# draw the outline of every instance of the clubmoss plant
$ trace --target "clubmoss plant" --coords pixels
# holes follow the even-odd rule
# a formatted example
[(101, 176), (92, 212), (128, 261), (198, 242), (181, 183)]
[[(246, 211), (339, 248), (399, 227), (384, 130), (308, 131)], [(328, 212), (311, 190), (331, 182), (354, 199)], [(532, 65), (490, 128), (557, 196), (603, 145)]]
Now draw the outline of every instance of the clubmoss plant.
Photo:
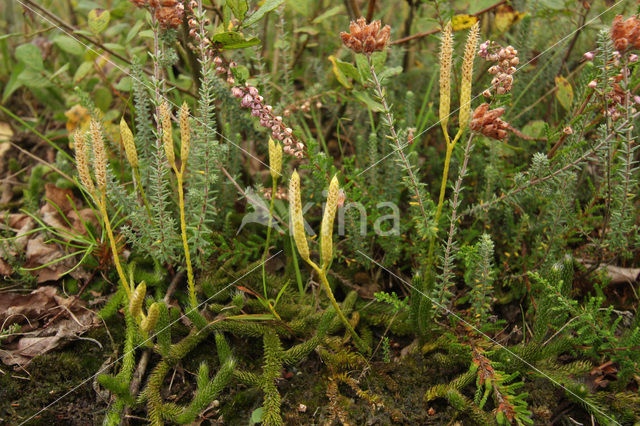
[(92, 143), (94, 161), (93, 162), (95, 177), (95, 186), (89, 171), (88, 160), (88, 154), (85, 137), (77, 133), (75, 134), (74, 139), (76, 146), (76, 158), (78, 173), (85, 190), (91, 195), (97, 204), (102, 217), (109, 241), (114, 263), (123, 288), (129, 300), (132, 295), (131, 285), (128, 281), (120, 262), (118, 249), (107, 210), (106, 188), (107, 156), (102, 133), (102, 127), (100, 123), (92, 118), (90, 126), (90, 136)]
[(317, 273), (335, 311), (354, 340), (354, 342), (360, 351), (367, 353), (371, 350), (357, 334), (353, 327), (340, 308), (334, 296), (327, 278), (327, 271), (333, 259), (333, 225), (340, 196), (339, 182), (336, 175), (332, 179), (328, 191), (327, 200), (321, 226), (320, 243), (320, 253), (321, 267), (310, 259), (310, 253), (305, 231), (301, 200), (300, 176), (295, 170), (290, 179), (289, 191), (290, 211), (290, 221), (291, 231), (301, 258), (307, 262)]

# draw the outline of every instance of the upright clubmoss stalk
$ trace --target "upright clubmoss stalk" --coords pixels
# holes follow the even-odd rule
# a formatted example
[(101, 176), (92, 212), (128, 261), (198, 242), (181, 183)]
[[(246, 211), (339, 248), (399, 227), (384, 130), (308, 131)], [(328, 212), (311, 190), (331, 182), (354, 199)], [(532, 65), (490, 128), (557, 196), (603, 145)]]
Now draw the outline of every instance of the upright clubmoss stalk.
[[(435, 218), (435, 223), (437, 227), (442, 213), (451, 158), (455, 145), (469, 126), (473, 64), (476, 53), (480, 25), (476, 22), (470, 31), (467, 40), (462, 68), (459, 115), (459, 128), (452, 141), (448, 132), (448, 120), (450, 108), (450, 84), (452, 45), (451, 27), (449, 23), (445, 29), (443, 36), (440, 59), (440, 87), (441, 95), (439, 117), (446, 143), (446, 151), (439, 197)], [(431, 264), (435, 247), (435, 234), (430, 241), (428, 259)]]
[(327, 278), (327, 270), (333, 258), (332, 229), (339, 198), (339, 183), (335, 175), (331, 182), (321, 228), (321, 267), (311, 260), (304, 225), (301, 200), (300, 178), (296, 170), (291, 177), (289, 189), (290, 213), (290, 224), (293, 237), (301, 257), (316, 271), (331, 303), (339, 317), (350, 334), (359, 350), (366, 353), (371, 351), (366, 344), (358, 335), (342, 311), (333, 294)]
[(185, 208), (184, 197), (184, 174), (188, 157), (190, 145), (190, 134), (189, 111), (188, 106), (184, 102), (180, 110), (179, 115), (181, 142), (181, 161), (180, 168), (177, 167), (174, 150), (171, 119), (168, 103), (164, 102), (159, 106), (159, 118), (162, 128), (162, 140), (165, 153), (168, 161), (176, 176), (178, 189), (181, 232), (184, 253), (187, 272), (189, 299), (192, 310), (197, 309), (198, 305), (196, 296), (193, 270), (190, 255), (186, 230)]
[(90, 176), (87, 151), (84, 137), (77, 132), (75, 136), (77, 166), (81, 181), (86, 190), (91, 194), (97, 204), (103, 220), (111, 248), (115, 266), (128, 300), (130, 300), (132, 291), (129, 283), (120, 264), (117, 246), (113, 233), (106, 208), (106, 171), (107, 157), (100, 123), (92, 118), (90, 125), (90, 133), (92, 142), (94, 157), (94, 170), (96, 183), (95, 186)]
[(274, 206), (274, 201), (276, 197), (277, 187), (277, 180), (281, 174), (283, 150), (281, 145), (269, 138), (268, 146), (269, 156), (269, 166), (272, 179), (272, 190), (269, 213), (268, 226), (264, 253), (262, 259), (262, 270), (263, 292), (270, 310), (275, 317), (279, 319), (280, 318), (269, 300), (266, 285), (266, 275), (265, 266), (268, 254), (269, 248)]

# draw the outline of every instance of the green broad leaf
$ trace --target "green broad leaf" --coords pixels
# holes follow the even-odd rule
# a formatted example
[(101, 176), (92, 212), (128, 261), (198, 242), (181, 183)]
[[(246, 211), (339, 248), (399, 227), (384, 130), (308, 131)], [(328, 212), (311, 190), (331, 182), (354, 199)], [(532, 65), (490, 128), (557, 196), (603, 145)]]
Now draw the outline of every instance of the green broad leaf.
[(130, 43), (133, 39), (138, 33), (144, 22), (143, 20), (139, 20), (128, 32), (124, 42), (126, 44)]
[(554, 10), (561, 10), (565, 9), (565, 2), (562, 0), (541, 0), (540, 3), (543, 7)]
[(123, 76), (119, 81), (114, 87), (117, 90), (126, 92), (130, 92), (132, 89), (132, 81), (131, 77), (127, 76)]
[(359, 84), (363, 84), (362, 78), (357, 68), (353, 64), (346, 62), (340, 60), (332, 56), (329, 57), (335, 67), (345, 76), (350, 78), (354, 80)]
[(260, 43), (258, 39), (254, 37), (246, 40), (242, 33), (232, 31), (215, 34), (210, 40), (215, 43), (220, 43), (224, 49), (236, 49), (243, 48), (256, 45)]
[(18, 60), (24, 64), (27, 68), (40, 71), (44, 69), (43, 61), (42, 57), (42, 53), (38, 47), (32, 44), (24, 44), (17, 47), (15, 51), (15, 55)]
[(243, 26), (247, 27), (257, 22), (263, 18), (265, 14), (275, 9), (281, 5), (285, 0), (265, 0), (263, 4), (248, 18), (243, 22)]
[(374, 52), (372, 55), (372, 62), (376, 73), (380, 73), (384, 68), (386, 61), (387, 57), (387, 53), (386, 50), (385, 50), (378, 52)]
[(22, 86), (22, 82), (18, 78), (20, 74), (24, 71), (25, 67), (24, 63), (18, 63), (13, 69), (8, 81), (5, 86), (3, 91), (2, 100), (3, 104), (11, 95), (16, 90)]
[[(229, 24), (230, 24), (233, 12), (227, 3), (225, 3), (222, 9), (223, 21), (220, 25), (223, 29), (222, 30), (229, 28)], [(220, 31), (216, 31), (214, 32), (218, 32)]]
[(356, 54), (355, 59), (357, 68), (361, 76), (362, 81), (368, 81), (372, 76), (369, 67), (368, 62), (365, 55), (361, 54)]
[[(332, 70), (334, 75), (340, 84), (346, 88), (350, 89), (354, 86), (350, 82), (342, 68), (339, 60), (332, 55), (327, 58), (332, 62)], [(355, 71), (355, 66), (354, 69)]]
[(250, 425), (254, 425), (262, 422), (264, 415), (264, 409), (263, 407), (259, 407), (252, 412), (249, 423)]
[(64, 35), (60, 35), (55, 37), (53, 41), (60, 49), (67, 53), (77, 56), (83, 55), (85, 51), (85, 47), (80, 43), (76, 40), (68, 36)]
[(74, 34), (85, 35), (83, 36), (92, 37), (94, 34), (92, 32), (85, 30), (84, 30), (79, 29), (74, 31)]
[(243, 85), (250, 77), (250, 75), (249, 71), (246, 67), (242, 65), (238, 65), (237, 67), (231, 68), (231, 70), (233, 74), (236, 81), (236, 85)]
[(232, 11), (234, 15), (239, 21), (243, 21), (247, 11), (248, 11), (248, 5), (246, 0), (226, 0), (226, 4)]
[(311, 0), (287, 0), (287, 7), (289, 7), (297, 13), (306, 17), (309, 17), (311, 6)]
[(89, 72), (92, 69), (93, 63), (92, 61), (85, 61), (77, 68), (75, 73), (73, 77), (73, 82), (76, 83), (82, 80)]
[(374, 112), (379, 112), (384, 109), (382, 105), (378, 102), (374, 100), (365, 92), (357, 91), (353, 91), (354, 97), (359, 101), (363, 103)]
[(110, 11), (103, 9), (94, 9), (89, 12), (88, 17), (88, 25), (91, 32), (95, 34), (99, 34), (106, 29), (109, 23), (110, 19)]
[(311, 26), (302, 26), (304, 27), (299, 27), (294, 30), (294, 33), (303, 33), (308, 34), (314, 36), (320, 33), (319, 32), (315, 27)]
[(112, 102), (113, 98), (110, 90), (105, 87), (100, 87), (95, 89), (93, 93), (93, 97), (96, 107), (97, 107), (104, 112), (108, 110)]
[(41, 72), (28, 68), (26, 68), (18, 77), (18, 81), (23, 85), (31, 89), (42, 88), (50, 86), (50, 82)]
[(149, 38), (153, 38), (154, 36), (154, 34), (152, 30), (142, 30), (144, 31), (140, 31), (139, 34), (140, 37)]
[(541, 120), (535, 120), (526, 124), (521, 130), (524, 135), (534, 138), (542, 137), (545, 136), (545, 121)]
[(53, 79), (59, 75), (66, 72), (69, 69), (70, 65), (68, 62), (63, 65), (63, 66), (59, 68), (52, 74), (47, 78), (51, 80)]
[(401, 74), (403, 70), (403, 66), (398, 66), (394, 67), (387, 67), (382, 70), (378, 75), (381, 82), (384, 82), (385, 79)]
[(574, 95), (572, 87), (568, 80), (560, 76), (555, 78), (555, 81), (557, 89), (556, 93), (556, 97), (565, 110), (569, 110), (573, 102)]
[(312, 21), (313, 24), (317, 24), (322, 22), (336, 15), (345, 13), (344, 12), (344, 5), (340, 5), (329, 9), (317, 17)]
[(104, 43), (104, 46), (114, 51), (121, 53), (126, 53), (126, 49), (123, 45), (116, 43)]

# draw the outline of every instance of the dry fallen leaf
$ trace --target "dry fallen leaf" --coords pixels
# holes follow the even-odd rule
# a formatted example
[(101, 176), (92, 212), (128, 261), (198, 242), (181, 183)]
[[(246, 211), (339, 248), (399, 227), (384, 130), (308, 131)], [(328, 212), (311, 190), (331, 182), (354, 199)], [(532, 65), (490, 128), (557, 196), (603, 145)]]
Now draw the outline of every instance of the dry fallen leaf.
[[(8, 222), (9, 227), (14, 232), (16, 237), (12, 242), (7, 253), (0, 252), (0, 269), (0, 275), (8, 276), (13, 272), (6, 256), (24, 256), (25, 260), (24, 268), (37, 268), (30, 272), (37, 277), (37, 282), (41, 283), (52, 280), (57, 280), (74, 267), (79, 258), (71, 257), (61, 261), (56, 261), (69, 253), (61, 244), (49, 243), (44, 233), (29, 233), (36, 225), (34, 219), (25, 214), (10, 214)], [(59, 188), (48, 182), (45, 186), (45, 197), (47, 201), (41, 208), (39, 214), (45, 224), (61, 231), (61, 238), (66, 238), (67, 234), (87, 234), (85, 224), (90, 223), (97, 228), (98, 224), (94, 211), (89, 208), (81, 208), (81, 202), (73, 194), (72, 190)], [(76, 279), (89, 277), (89, 272), (81, 268), (77, 268), (70, 274)], [(40, 268), (41, 266), (50, 263), (48, 267)]]
[[(0, 294), (0, 322), (6, 327), (13, 324), (21, 324), (21, 331), (14, 336), (4, 340), (4, 345), (0, 349), (0, 359), (7, 365), (25, 366), (35, 357), (58, 347), (74, 339), (99, 324), (95, 314), (84, 307), (84, 302), (78, 301), (70, 306), (71, 299), (62, 297), (57, 295), (57, 288), (50, 286), (41, 287), (26, 295), (11, 293)], [(39, 328), (46, 318), (52, 317), (62, 309), (68, 313), (46, 328)]]

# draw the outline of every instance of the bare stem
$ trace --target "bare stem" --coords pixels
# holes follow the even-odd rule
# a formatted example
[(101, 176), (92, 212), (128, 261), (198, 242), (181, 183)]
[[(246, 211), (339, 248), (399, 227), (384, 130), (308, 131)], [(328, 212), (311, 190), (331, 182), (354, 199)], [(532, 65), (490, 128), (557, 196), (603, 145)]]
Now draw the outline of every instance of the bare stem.
[(195, 292), (194, 275), (192, 267), (188, 243), (186, 231), (185, 208), (184, 203), (183, 175), (182, 171), (175, 170), (176, 172), (179, 196), (179, 206), (180, 214), (181, 232), (186, 265), (187, 267), (187, 274), (189, 290), (189, 298), (192, 309), (196, 310), (198, 306)]
[(342, 311), (334, 296), (327, 279), (326, 271), (317, 266), (312, 260), (306, 260), (309, 264), (317, 273), (334, 309), (346, 328), (349, 332), (354, 340), (354, 342), (360, 351), (367, 353), (369, 353), (370, 349), (358, 335)]
[(131, 300), (131, 289), (130, 287), (119, 260), (119, 254), (108, 215), (106, 208), (106, 195), (103, 191), (100, 195), (99, 207), (104, 223), (106, 229), (112, 252), (115, 266), (120, 279), (127, 296), (127, 300)]

